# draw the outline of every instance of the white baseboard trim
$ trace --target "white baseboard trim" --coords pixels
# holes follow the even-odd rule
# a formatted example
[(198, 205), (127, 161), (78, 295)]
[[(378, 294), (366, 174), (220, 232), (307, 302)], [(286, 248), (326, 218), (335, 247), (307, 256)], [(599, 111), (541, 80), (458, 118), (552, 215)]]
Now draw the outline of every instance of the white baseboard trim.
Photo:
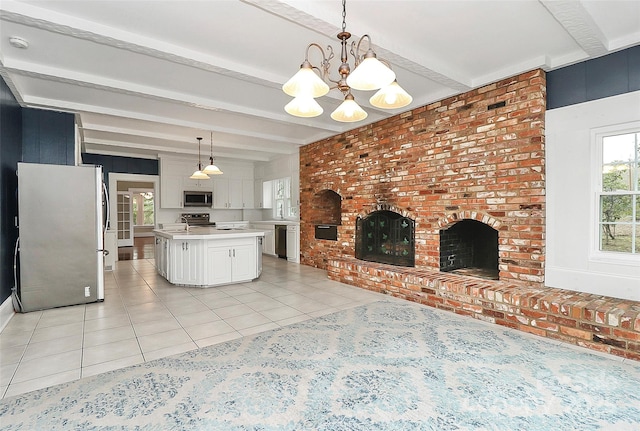
[(12, 297), (10, 295), (0, 306), (0, 333), (4, 329), (11, 319), (15, 314), (14, 310), (13, 305)]

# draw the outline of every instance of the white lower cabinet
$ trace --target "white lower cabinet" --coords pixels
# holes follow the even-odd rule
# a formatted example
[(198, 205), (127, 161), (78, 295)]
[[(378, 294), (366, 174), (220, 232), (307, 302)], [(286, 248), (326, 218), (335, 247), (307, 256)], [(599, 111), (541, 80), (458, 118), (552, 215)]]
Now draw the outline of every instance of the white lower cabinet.
[(257, 276), (257, 265), (256, 267), (257, 259), (257, 248), (255, 241), (250, 245), (244, 245), (234, 246), (232, 249), (232, 261), (231, 270), (232, 282), (247, 280), (251, 280)]
[(252, 223), (252, 228), (264, 231), (265, 235), (263, 239), (262, 249), (262, 253), (274, 256), (275, 254), (275, 227), (273, 223), (264, 224), (262, 223)]
[(169, 261), (171, 262), (168, 278), (171, 283), (182, 285), (197, 285), (202, 284), (203, 279), (202, 268), (200, 261), (202, 258), (202, 241), (194, 240), (171, 240)]
[(288, 225), (287, 228), (286, 242), (287, 246), (287, 260), (291, 262), (300, 263), (299, 240), (299, 227), (296, 225)]
[(275, 230), (273, 229), (266, 229), (265, 232), (265, 236), (263, 242), (263, 253), (274, 256), (275, 254)]
[(222, 284), (231, 282), (232, 278), (232, 268), (231, 251), (229, 247), (224, 247), (218, 246), (212, 247), (207, 247), (206, 262), (206, 284), (211, 285)]
[(257, 248), (255, 238), (248, 238), (241, 241), (237, 240), (232, 244), (225, 244), (221, 241), (208, 241), (206, 259), (206, 277), (205, 284), (212, 285), (248, 281), (252, 280), (258, 276), (257, 259)]
[(169, 247), (169, 240), (163, 237), (157, 236), (155, 238), (155, 263), (158, 274), (159, 274), (165, 278), (167, 278), (168, 261)]

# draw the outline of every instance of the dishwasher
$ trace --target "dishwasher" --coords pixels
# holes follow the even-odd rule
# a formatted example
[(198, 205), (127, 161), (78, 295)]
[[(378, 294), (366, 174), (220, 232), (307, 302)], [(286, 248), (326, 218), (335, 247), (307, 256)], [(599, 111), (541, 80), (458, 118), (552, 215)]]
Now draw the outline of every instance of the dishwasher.
[(275, 249), (276, 255), (280, 258), (287, 258), (287, 240), (286, 242), (287, 236), (287, 225), (275, 225)]

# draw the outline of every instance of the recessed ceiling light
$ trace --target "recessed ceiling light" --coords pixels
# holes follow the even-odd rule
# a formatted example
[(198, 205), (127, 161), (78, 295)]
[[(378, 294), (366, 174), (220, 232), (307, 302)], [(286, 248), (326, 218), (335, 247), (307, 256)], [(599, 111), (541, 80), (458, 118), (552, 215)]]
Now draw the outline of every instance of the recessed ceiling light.
[(24, 39), (19, 37), (14, 36), (9, 38), (9, 41), (12, 46), (18, 48), (22, 49), (26, 49), (30, 46), (28, 41)]

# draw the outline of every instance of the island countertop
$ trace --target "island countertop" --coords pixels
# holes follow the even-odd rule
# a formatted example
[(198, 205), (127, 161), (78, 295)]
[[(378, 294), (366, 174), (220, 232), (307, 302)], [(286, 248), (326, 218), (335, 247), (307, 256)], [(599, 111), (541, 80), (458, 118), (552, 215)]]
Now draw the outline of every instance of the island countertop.
[(213, 227), (199, 226), (194, 226), (189, 228), (189, 230), (181, 229), (158, 229), (153, 231), (155, 235), (161, 236), (170, 239), (195, 239), (224, 239), (243, 238), (260, 236), (264, 236), (265, 232), (263, 230), (253, 229), (217, 229)]

